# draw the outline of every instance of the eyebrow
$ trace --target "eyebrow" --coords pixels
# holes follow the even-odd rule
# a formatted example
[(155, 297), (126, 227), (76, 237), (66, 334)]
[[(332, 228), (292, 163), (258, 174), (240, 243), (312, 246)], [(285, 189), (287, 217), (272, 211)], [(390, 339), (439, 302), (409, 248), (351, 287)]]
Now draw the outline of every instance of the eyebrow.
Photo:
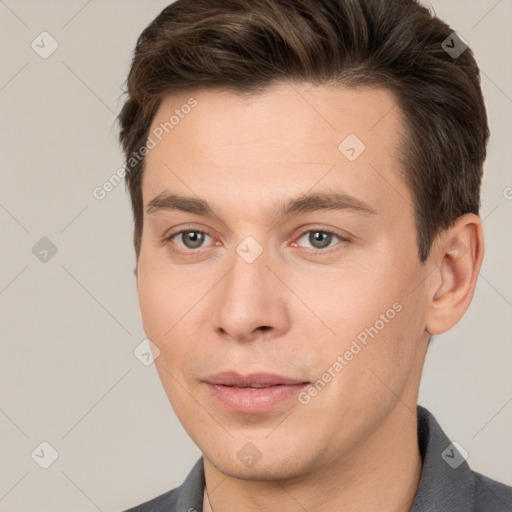
[[(350, 210), (369, 215), (377, 214), (376, 210), (363, 201), (353, 196), (342, 193), (333, 193), (324, 192), (322, 193), (304, 194), (294, 198), (288, 199), (281, 205), (276, 205), (274, 208), (278, 216), (282, 217), (324, 210), (328, 211), (345, 210)], [(207, 217), (217, 217), (217, 215), (212, 207), (204, 200), (197, 198), (162, 192), (148, 203), (147, 212), (148, 215), (153, 215), (161, 211), (178, 211), (195, 214)]]

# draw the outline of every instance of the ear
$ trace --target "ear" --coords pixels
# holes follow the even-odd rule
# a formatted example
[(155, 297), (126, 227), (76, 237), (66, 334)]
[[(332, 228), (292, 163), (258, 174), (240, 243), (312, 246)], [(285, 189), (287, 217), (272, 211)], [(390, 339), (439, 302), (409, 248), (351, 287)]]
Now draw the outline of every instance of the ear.
[(458, 323), (468, 308), (473, 297), (484, 254), (484, 245), (482, 223), (480, 218), (473, 214), (465, 214), (457, 219), (454, 225), (441, 233), (436, 239), (432, 247), (432, 251), (429, 257), (434, 265), (434, 270), (431, 274), (426, 329), (431, 335), (440, 334), (448, 330)]

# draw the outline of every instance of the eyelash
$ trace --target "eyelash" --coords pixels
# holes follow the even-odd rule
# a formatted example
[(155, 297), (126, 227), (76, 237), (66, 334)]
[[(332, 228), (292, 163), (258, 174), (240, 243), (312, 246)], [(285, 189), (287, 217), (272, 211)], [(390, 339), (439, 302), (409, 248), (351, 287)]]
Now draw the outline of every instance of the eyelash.
[[(173, 247), (172, 240), (182, 234), (191, 232), (203, 234), (213, 238), (209, 232), (191, 229), (185, 229), (172, 234), (165, 238), (164, 241), (168, 246), (169, 250), (174, 253), (187, 257), (192, 257), (197, 255), (204, 247), (196, 249), (180, 250)], [(305, 235), (312, 232), (318, 232), (336, 237), (341, 241), (331, 247), (324, 249), (315, 249), (307, 248), (308, 251), (314, 255), (324, 254), (328, 254), (335, 250), (337, 245), (342, 242), (350, 242), (349, 238), (340, 235), (331, 231), (318, 228), (315, 228), (304, 231), (296, 240), (300, 240)]]

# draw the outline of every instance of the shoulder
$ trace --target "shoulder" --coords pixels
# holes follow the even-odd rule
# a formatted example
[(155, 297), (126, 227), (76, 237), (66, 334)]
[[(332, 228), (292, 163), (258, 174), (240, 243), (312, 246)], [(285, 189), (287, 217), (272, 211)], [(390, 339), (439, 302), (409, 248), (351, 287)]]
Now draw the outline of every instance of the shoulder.
[(474, 471), (469, 465), (463, 452), (459, 451), (459, 444), (450, 440), (432, 414), (425, 408), (418, 406), (418, 441), (423, 460), (422, 471), (418, 488), (411, 512), (430, 512), (434, 510), (456, 512), (512, 512), (512, 487)]
[(512, 487), (492, 479), (472, 470), (474, 481), (474, 512), (508, 512), (512, 511)]
[(182, 485), (173, 489), (150, 500), (124, 511), (125, 512), (190, 512), (197, 510), (202, 510), (203, 495), (205, 482), (202, 456), (195, 464), (187, 476)]

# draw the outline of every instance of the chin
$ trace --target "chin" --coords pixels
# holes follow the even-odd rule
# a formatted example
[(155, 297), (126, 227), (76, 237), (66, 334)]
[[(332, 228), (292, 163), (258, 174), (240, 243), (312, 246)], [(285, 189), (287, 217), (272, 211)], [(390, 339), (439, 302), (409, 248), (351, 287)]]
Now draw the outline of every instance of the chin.
[(248, 467), (241, 463), (237, 458), (227, 458), (225, 455), (217, 460), (209, 458), (210, 463), (214, 465), (220, 472), (230, 477), (245, 480), (260, 481), (283, 480), (294, 478), (302, 474), (300, 463), (295, 459), (292, 463), (289, 457), (278, 456), (266, 457), (265, 461), (263, 456), (254, 466)]
[(308, 454), (302, 449), (304, 442), (290, 436), (272, 439), (266, 439), (267, 433), (259, 439), (250, 436), (252, 440), (238, 436), (226, 442), (214, 444), (207, 446), (200, 446), (203, 456), (219, 471), (228, 476), (244, 480), (283, 480), (297, 477), (309, 471), (322, 456), (322, 450), (317, 450), (318, 455), (316, 458), (311, 443), (305, 445), (309, 447)]

